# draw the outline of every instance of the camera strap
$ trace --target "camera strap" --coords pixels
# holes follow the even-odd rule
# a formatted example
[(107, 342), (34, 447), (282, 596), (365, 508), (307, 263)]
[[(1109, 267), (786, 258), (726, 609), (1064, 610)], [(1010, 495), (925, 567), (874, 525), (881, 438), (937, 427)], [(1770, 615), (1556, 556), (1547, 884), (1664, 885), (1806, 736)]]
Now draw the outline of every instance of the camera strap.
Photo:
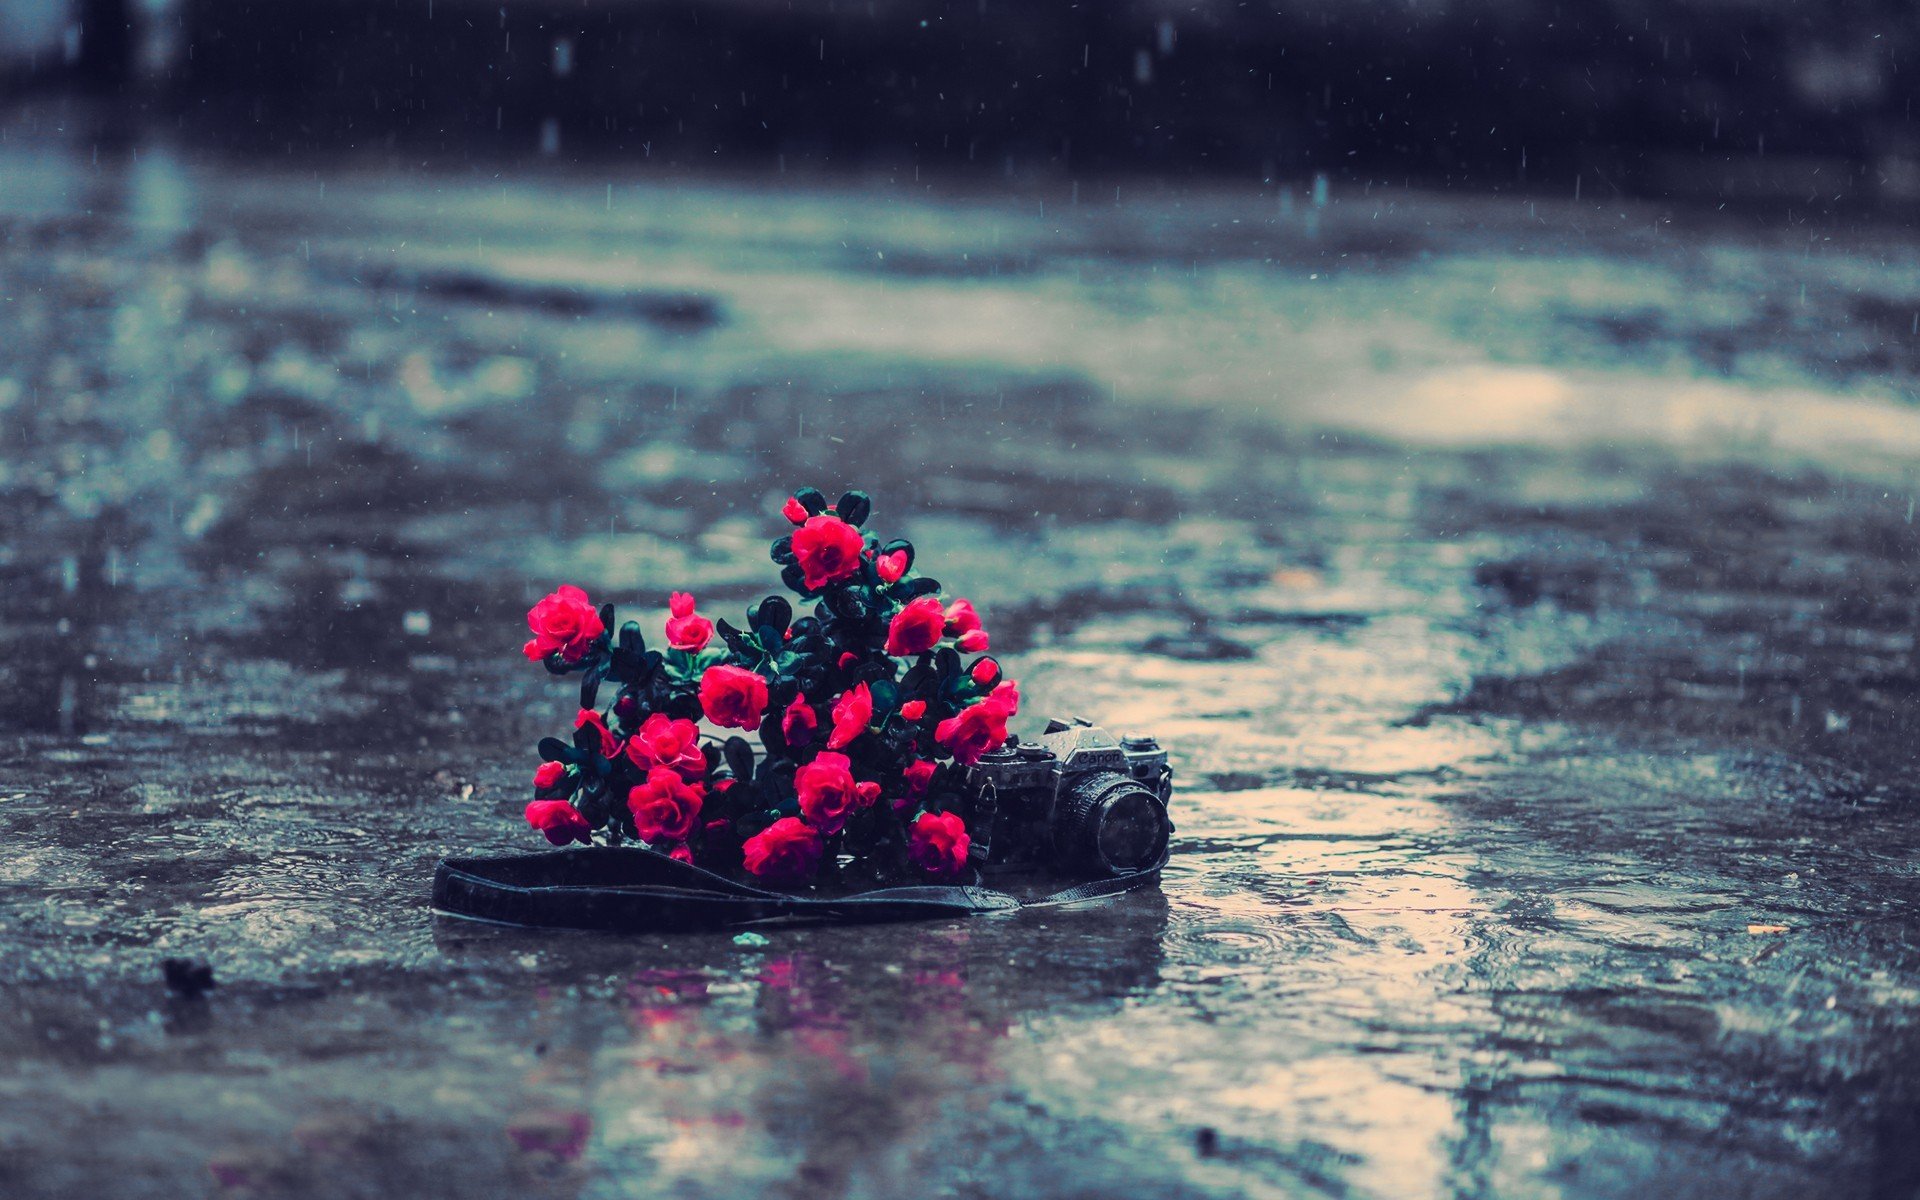
[(1026, 903), (1005, 892), (970, 884), (899, 886), (833, 896), (798, 896), (758, 888), (651, 851), (634, 848), (590, 847), (523, 855), (442, 860), (435, 872), (431, 906), (444, 914), (515, 926), (623, 932), (667, 932), (723, 929), (768, 922), (870, 923), (1011, 912), (1024, 908), (1060, 906), (1111, 897), (1157, 883), (1165, 856), (1151, 867), (1128, 875), (1090, 881)]

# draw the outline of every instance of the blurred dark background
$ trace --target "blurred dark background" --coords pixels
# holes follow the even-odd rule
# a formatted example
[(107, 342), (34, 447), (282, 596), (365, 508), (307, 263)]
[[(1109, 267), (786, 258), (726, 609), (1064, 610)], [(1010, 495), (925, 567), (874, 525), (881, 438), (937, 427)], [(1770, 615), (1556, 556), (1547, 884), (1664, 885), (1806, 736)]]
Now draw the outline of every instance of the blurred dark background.
[(415, 160), (548, 156), (776, 171), (919, 171), (987, 179), (1165, 176), (1275, 179), (1325, 171), (1336, 180), (1586, 195), (1625, 193), (1811, 206), (1909, 204), (1920, 198), (1920, 140), (1904, 70), (1920, 40), (1908, 0), (1300, 0), (1279, 3), (1173, 0), (1024, 4), (1001, 0), (257, 0), (0, 0), (0, 91), (22, 100), (91, 91), (125, 114), (245, 154), (375, 153)]

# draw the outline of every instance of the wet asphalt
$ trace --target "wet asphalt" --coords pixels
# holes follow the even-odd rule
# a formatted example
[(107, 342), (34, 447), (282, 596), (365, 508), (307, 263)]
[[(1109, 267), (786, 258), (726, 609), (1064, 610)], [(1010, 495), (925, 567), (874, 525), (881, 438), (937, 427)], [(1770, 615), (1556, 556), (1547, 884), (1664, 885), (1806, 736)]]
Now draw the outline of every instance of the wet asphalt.
[[(1265, 188), (977, 195), (890, 183), (221, 167), (156, 146), (94, 158), (62, 147), (0, 151), (0, 1178), (6, 1196), (817, 1196), (1910, 1197), (1920, 1185), (1920, 767), (1914, 754), (1920, 250), (1896, 225), (1338, 189), (1324, 209)], [(533, 849), (521, 817), (536, 739), (570, 723), (571, 696), (517, 656), (526, 606), (563, 581), (657, 621), (676, 588), (725, 613), (767, 592), (778, 501), (797, 484), (870, 489), (879, 526), (914, 539), (924, 567), (979, 605), (1034, 718), (1057, 710), (1160, 737), (1178, 770), (1175, 855), (1161, 891), (1083, 908), (907, 926), (649, 937), (529, 933), (433, 916), (425, 892), (440, 855)], [(163, 958), (209, 962), (217, 986), (194, 999), (166, 988)]]

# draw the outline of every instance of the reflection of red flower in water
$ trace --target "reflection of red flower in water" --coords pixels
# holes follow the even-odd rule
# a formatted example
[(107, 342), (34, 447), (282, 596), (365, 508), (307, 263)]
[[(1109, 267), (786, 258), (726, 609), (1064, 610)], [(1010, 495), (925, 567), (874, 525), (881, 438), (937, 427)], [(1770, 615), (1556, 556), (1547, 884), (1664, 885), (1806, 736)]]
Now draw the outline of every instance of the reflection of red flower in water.
[(594, 1124), (588, 1114), (572, 1110), (540, 1110), (522, 1114), (512, 1119), (507, 1126), (508, 1136), (522, 1153), (546, 1155), (564, 1161), (573, 1161), (586, 1149)]

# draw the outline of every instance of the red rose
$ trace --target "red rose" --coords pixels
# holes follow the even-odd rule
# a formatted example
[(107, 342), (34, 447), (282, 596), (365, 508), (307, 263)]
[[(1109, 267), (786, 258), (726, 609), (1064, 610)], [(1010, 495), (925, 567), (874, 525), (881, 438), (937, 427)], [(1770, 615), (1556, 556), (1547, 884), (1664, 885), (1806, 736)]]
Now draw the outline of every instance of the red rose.
[(833, 708), (834, 727), (827, 742), (828, 749), (837, 750), (844, 748), (867, 731), (872, 719), (873, 703), (868, 683), (862, 682), (842, 695)]
[(812, 825), (826, 834), (838, 833), (857, 800), (857, 791), (849, 760), (845, 755), (828, 751), (796, 770), (794, 784), (801, 812)]
[(599, 732), (599, 752), (603, 757), (610, 758), (617, 756), (620, 750), (620, 740), (614, 736), (599, 713), (588, 709), (580, 709), (577, 715), (574, 728), (577, 730), (590, 725)]
[(590, 845), (592, 841), (589, 823), (568, 801), (559, 799), (547, 799), (531, 801), (524, 810), (528, 824), (541, 832), (552, 845), (561, 846), (577, 841)]
[(927, 705), (924, 700), (913, 700), (902, 704), (899, 711), (902, 717), (911, 722), (920, 720), (925, 714)]
[(1020, 707), (1020, 698), (1017, 681), (1003, 680), (993, 690), (988, 699), (1004, 708), (1009, 718), (1017, 715)]
[(935, 733), (936, 741), (948, 749), (959, 762), (968, 765), (975, 763), (987, 752), (1006, 742), (1008, 710), (991, 696), (970, 706), (937, 725)]
[(670, 616), (665, 627), (671, 649), (695, 652), (702, 650), (709, 642), (713, 633), (712, 621), (696, 614), (694, 597), (689, 593), (675, 592), (670, 595)]
[(818, 724), (818, 715), (807, 701), (802, 692), (787, 709), (782, 718), (782, 734), (790, 747), (803, 747), (811, 743)]
[(983, 658), (974, 662), (969, 675), (978, 687), (991, 689), (1000, 678), (1000, 668), (996, 661), (990, 658)]
[(538, 662), (557, 651), (567, 663), (578, 662), (606, 628), (584, 590), (572, 585), (563, 585), (537, 603), (528, 613), (528, 625), (534, 636), (523, 648), (526, 658)]
[(669, 857), (677, 861), (690, 864), (694, 861), (692, 851), (684, 841), (672, 846), (668, 853)]
[(937, 767), (936, 763), (930, 760), (915, 760), (903, 770), (907, 798), (917, 799), (925, 795)]
[(968, 632), (981, 630), (982, 624), (977, 612), (969, 600), (961, 598), (954, 601), (944, 612), (946, 636), (958, 637)]
[(672, 718), (663, 713), (653, 713), (628, 740), (625, 749), (627, 757), (644, 772), (658, 766), (678, 772), (689, 780), (704, 777), (707, 764), (699, 744), (698, 726), (691, 720)]
[(897, 550), (890, 553), (879, 555), (875, 561), (877, 575), (883, 583), (890, 584), (898, 581), (904, 574), (908, 565), (908, 556), (906, 550)]
[(809, 514), (805, 506), (795, 497), (789, 497), (782, 507), (781, 512), (793, 525), (801, 525), (808, 519)]
[(856, 799), (856, 807), (863, 810), (871, 807), (880, 799), (882, 788), (877, 782), (862, 781), (857, 783), (855, 787)]
[(931, 649), (940, 641), (944, 625), (944, 615), (938, 599), (932, 596), (922, 596), (911, 601), (894, 615), (890, 623), (885, 650), (888, 655), (913, 656)]
[(853, 526), (835, 516), (822, 514), (808, 518), (792, 536), (792, 549), (803, 573), (805, 587), (811, 591), (848, 578), (859, 570), (864, 544), (863, 538)]
[(916, 821), (909, 834), (908, 859), (918, 868), (937, 878), (954, 878), (963, 873), (966, 867), (970, 841), (963, 819), (952, 813), (922, 813)]
[(628, 805), (638, 834), (642, 841), (654, 844), (685, 839), (693, 828), (702, 804), (704, 791), (698, 784), (690, 784), (676, 771), (663, 767), (653, 767), (648, 772), (644, 783), (629, 790)]
[(751, 730), (758, 727), (769, 700), (767, 681), (755, 672), (735, 666), (722, 664), (708, 668), (703, 674), (699, 690), (699, 696), (703, 711), (709, 720), (718, 726)]
[(809, 878), (818, 866), (822, 851), (820, 840), (814, 830), (798, 818), (787, 817), (776, 821), (746, 841), (743, 848), (743, 866), (753, 875), (775, 881), (798, 882)]
[(568, 775), (566, 765), (560, 762), (544, 762), (537, 768), (534, 778), (534, 785), (537, 794), (555, 795)]

